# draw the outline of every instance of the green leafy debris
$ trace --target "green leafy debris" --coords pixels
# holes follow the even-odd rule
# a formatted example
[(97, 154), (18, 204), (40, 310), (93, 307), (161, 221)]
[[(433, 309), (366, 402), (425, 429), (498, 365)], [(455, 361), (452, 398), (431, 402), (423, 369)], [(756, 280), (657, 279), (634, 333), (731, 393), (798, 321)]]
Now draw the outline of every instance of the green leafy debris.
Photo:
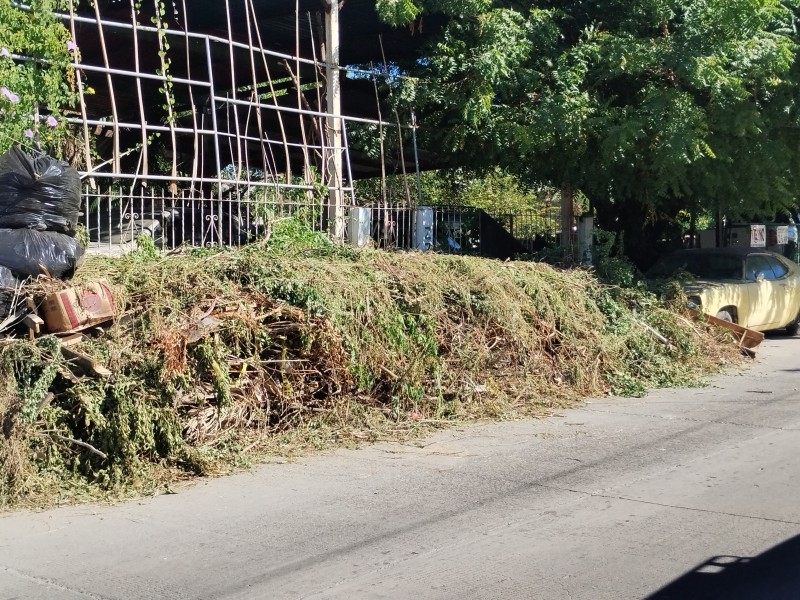
[[(162, 256), (145, 246), (121, 258), (90, 257), (78, 272), (75, 284), (107, 278), (128, 315), (100, 337), (87, 336), (77, 348), (113, 371), (110, 380), (70, 377), (53, 338), (8, 341), (0, 345), (1, 365), (0, 505), (40, 505), (163, 491), (186, 477), (219, 473), (242, 467), (266, 453), (293, 455), (335, 445), (415, 435), (429, 428), (463, 421), (542, 415), (588, 396), (613, 393), (642, 394), (649, 386), (686, 385), (734, 358), (735, 348), (666, 306), (645, 291), (602, 284), (590, 270), (561, 270), (539, 262), (504, 263), (473, 257), (344, 249), (290, 224), (267, 242), (242, 248), (193, 251)], [(671, 342), (669, 348), (655, 339), (641, 323), (656, 329)]]

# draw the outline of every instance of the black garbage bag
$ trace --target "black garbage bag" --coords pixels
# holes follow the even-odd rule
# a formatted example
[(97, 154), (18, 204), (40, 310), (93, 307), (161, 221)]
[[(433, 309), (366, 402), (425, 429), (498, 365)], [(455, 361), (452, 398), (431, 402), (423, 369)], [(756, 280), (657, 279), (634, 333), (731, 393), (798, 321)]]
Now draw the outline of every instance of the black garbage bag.
[(81, 192), (79, 175), (77, 171), (65, 163), (46, 155), (36, 156), (29, 155), (15, 145), (0, 157), (0, 228), (24, 228), (65, 232), (74, 231), (79, 217)]
[(8, 268), (18, 277), (35, 276), (46, 273), (58, 278), (66, 278), (72, 275), (85, 249), (72, 237), (63, 233), (26, 229), (0, 229), (0, 265)]

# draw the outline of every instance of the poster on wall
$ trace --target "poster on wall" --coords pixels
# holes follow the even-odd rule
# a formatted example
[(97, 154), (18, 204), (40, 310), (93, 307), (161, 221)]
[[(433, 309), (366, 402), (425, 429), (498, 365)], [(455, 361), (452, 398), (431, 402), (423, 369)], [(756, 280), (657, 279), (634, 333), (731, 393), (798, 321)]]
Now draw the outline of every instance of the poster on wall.
[(776, 245), (784, 245), (788, 244), (789, 238), (788, 232), (789, 228), (788, 226), (778, 226), (776, 229)]
[(766, 247), (766, 225), (751, 225), (751, 240), (750, 247), (757, 248)]

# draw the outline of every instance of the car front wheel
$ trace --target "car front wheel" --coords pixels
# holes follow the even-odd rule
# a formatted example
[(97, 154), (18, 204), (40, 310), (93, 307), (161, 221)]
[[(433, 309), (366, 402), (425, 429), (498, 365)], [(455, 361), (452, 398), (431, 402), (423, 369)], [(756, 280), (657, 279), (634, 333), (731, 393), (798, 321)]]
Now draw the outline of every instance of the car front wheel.
[(800, 313), (798, 313), (794, 320), (785, 327), (785, 331), (789, 336), (793, 336), (797, 335), (798, 331), (800, 331)]
[(716, 318), (720, 319), (721, 320), (733, 323), (734, 322), (733, 317), (730, 311), (725, 309), (726, 310), (721, 310), (716, 314)]

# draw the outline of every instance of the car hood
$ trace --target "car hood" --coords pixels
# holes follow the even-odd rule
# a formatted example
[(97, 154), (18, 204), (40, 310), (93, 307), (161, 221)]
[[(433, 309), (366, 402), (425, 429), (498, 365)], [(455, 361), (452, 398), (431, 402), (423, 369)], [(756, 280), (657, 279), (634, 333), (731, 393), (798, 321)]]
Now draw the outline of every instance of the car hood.
[(721, 280), (693, 279), (691, 280), (680, 280), (679, 282), (682, 288), (687, 294), (691, 292), (698, 293), (711, 289), (740, 284), (741, 282), (731, 280), (727, 281)]
[(699, 280), (680, 281), (682, 288), (687, 297), (695, 296), (699, 298), (705, 313), (714, 314), (723, 306), (732, 305), (737, 306), (741, 304), (742, 296), (747, 293), (742, 281), (730, 280)]

